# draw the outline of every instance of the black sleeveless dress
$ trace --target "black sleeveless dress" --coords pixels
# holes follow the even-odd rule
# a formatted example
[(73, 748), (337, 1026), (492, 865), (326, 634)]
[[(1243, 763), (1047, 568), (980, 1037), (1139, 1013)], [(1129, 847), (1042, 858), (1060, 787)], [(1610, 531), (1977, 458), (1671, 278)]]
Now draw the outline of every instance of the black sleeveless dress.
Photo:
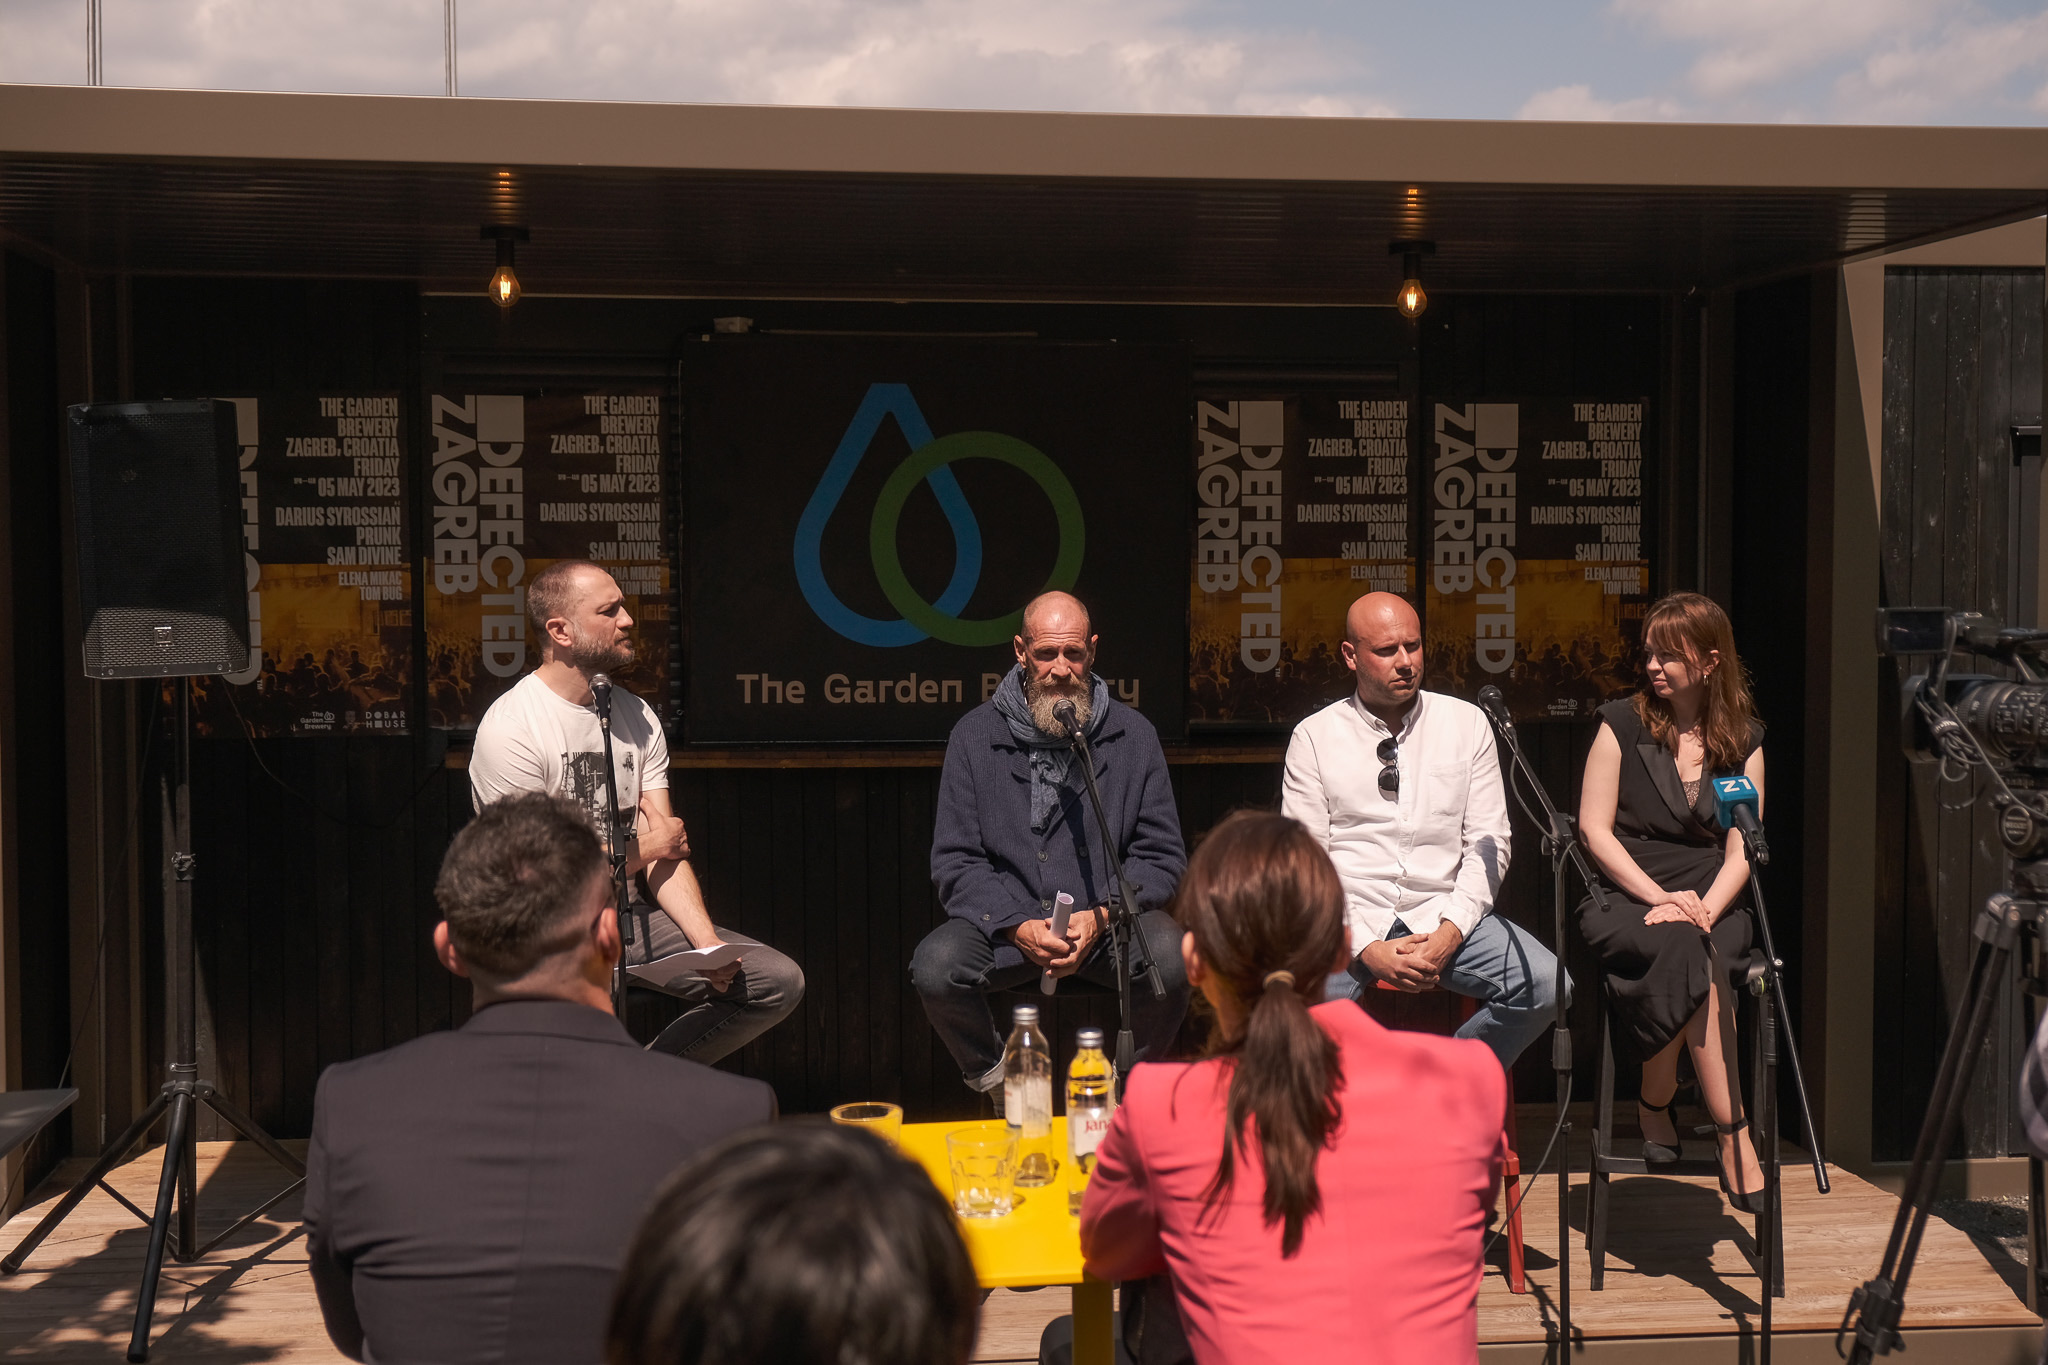
[[(1722, 971), (1724, 979), (1749, 956), (1754, 927), (1746, 888), (1708, 934), (1684, 923), (1645, 924), (1649, 908), (1618, 891), (1594, 861), (1609, 907), (1603, 915), (1588, 896), (1578, 908), (1578, 923), (1608, 979), (1620, 1046), (1639, 1061), (1655, 1055), (1677, 1036), (1708, 995), (1712, 971)], [(1724, 861), (1725, 831), (1716, 819), (1712, 777), (1740, 775), (1741, 765), (1725, 771), (1703, 770), (1697, 798), (1688, 805), (1673, 754), (1642, 728), (1629, 697), (1600, 706), (1598, 714), (1620, 743), (1621, 765), (1614, 834), (1642, 871), (1667, 891), (1690, 890), (1703, 896), (1717, 877)], [(1744, 763), (1761, 741), (1761, 727), (1753, 724)]]

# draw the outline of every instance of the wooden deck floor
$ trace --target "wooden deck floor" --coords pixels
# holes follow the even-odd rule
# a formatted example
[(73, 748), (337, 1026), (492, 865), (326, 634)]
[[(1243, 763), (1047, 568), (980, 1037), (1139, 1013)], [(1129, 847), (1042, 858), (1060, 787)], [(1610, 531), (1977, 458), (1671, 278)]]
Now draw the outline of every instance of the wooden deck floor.
[[(1583, 1244), (1584, 1175), (1573, 1182), (1572, 1319), (1587, 1347), (1638, 1340), (1641, 1356), (1672, 1365), (1678, 1357), (1647, 1339), (1689, 1338), (1697, 1347), (1722, 1342), (1728, 1360), (1750, 1359), (1758, 1308), (1757, 1279), (1735, 1243), (1745, 1225), (1728, 1212), (1712, 1182), (1653, 1177), (1617, 1178), (1606, 1291), (1591, 1293)], [(155, 1360), (216, 1364), (340, 1361), (326, 1339), (311, 1288), (295, 1201), (289, 1201), (198, 1264), (167, 1266), (154, 1322)], [(0, 1281), (0, 1358), (51, 1360), (119, 1360), (130, 1329), (146, 1231), (110, 1198), (95, 1191), (13, 1279)], [(1833, 1194), (1819, 1197), (1803, 1167), (1787, 1165), (1787, 1296), (1774, 1306), (1776, 1333), (1795, 1334), (1816, 1350), (1838, 1323), (1850, 1293), (1878, 1264), (1896, 1201), (1883, 1191), (1838, 1171)], [(2015, 1290), (2017, 1267), (1996, 1268), (1967, 1236), (1932, 1220), (1908, 1295), (1907, 1328), (1977, 1328), (1922, 1360), (2010, 1360), (2017, 1329), (2038, 1330)], [(1555, 1321), (1555, 1179), (1545, 1177), (1525, 1199), (1533, 1294), (1513, 1297), (1498, 1272), (1489, 1271), (1480, 1294), (1480, 1340), (1490, 1356), (1527, 1342), (1538, 1359)], [(202, 1144), (202, 1236), (223, 1227), (284, 1183), (284, 1175), (247, 1144)], [(1064, 1289), (998, 1293), (988, 1300), (978, 1361), (1032, 1361), (1044, 1322), (1068, 1308)], [(11, 1249), (84, 1162), (69, 1163), (0, 1234), (0, 1250)], [(161, 1163), (155, 1151), (117, 1170), (111, 1183), (147, 1208)], [(1955, 1341), (1982, 1341), (1983, 1354), (1956, 1354)], [(1782, 1337), (1779, 1358), (1794, 1359), (1796, 1340)]]

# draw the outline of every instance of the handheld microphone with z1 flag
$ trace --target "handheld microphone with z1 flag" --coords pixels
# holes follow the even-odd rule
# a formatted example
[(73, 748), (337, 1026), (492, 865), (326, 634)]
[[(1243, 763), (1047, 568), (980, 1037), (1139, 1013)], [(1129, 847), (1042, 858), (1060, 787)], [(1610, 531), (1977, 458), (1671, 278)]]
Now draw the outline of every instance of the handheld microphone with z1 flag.
[(1724, 829), (1740, 829), (1757, 864), (1769, 865), (1769, 850), (1758, 815), (1760, 803), (1759, 794), (1752, 781), (1745, 776), (1713, 778), (1717, 817)]

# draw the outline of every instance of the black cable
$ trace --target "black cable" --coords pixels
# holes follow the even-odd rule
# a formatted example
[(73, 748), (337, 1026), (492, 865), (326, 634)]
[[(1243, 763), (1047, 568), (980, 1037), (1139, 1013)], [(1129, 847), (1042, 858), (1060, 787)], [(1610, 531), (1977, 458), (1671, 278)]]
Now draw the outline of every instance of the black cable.
[(436, 777), (446, 771), (440, 762), (430, 767), (407, 797), (391, 811), (388, 818), (380, 822), (360, 821), (332, 814), (317, 802), (282, 779), (269, 766), (256, 745), (252, 728), (241, 712), (233, 689), (223, 689), (240, 727), (242, 735), (256, 764), (270, 781), (318, 816), (346, 828), (380, 832), (393, 828)]
[(1546, 1168), (1566, 1123), (1573, 1090), (1572, 1078), (1568, 1075), (1565, 1080), (1564, 1097), (1544, 1151), (1535, 1168), (1523, 1172), (1522, 1177), (1526, 1183), (1493, 1233), (1489, 1235), (1482, 1247), (1482, 1261), (1491, 1251), (1494, 1245), (1507, 1229), (1536, 1183), (1536, 1178)]

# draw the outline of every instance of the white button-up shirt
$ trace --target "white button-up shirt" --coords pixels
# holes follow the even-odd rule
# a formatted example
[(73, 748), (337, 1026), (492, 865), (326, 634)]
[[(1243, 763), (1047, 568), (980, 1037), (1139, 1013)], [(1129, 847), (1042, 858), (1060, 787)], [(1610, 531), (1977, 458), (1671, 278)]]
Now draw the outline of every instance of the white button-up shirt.
[[(1371, 941), (1385, 938), (1397, 917), (1411, 933), (1428, 934), (1446, 919), (1467, 935), (1492, 908), (1509, 863), (1511, 833), (1493, 730), (1479, 707), (1445, 694), (1420, 691), (1396, 734), (1361, 704), (1355, 694), (1316, 712), (1296, 726), (1287, 752), (1281, 812), (1304, 825), (1329, 854), (1345, 887), (1353, 954)], [(1399, 794), (1391, 798), (1380, 790), (1378, 746), (1391, 735), (1398, 743)]]

